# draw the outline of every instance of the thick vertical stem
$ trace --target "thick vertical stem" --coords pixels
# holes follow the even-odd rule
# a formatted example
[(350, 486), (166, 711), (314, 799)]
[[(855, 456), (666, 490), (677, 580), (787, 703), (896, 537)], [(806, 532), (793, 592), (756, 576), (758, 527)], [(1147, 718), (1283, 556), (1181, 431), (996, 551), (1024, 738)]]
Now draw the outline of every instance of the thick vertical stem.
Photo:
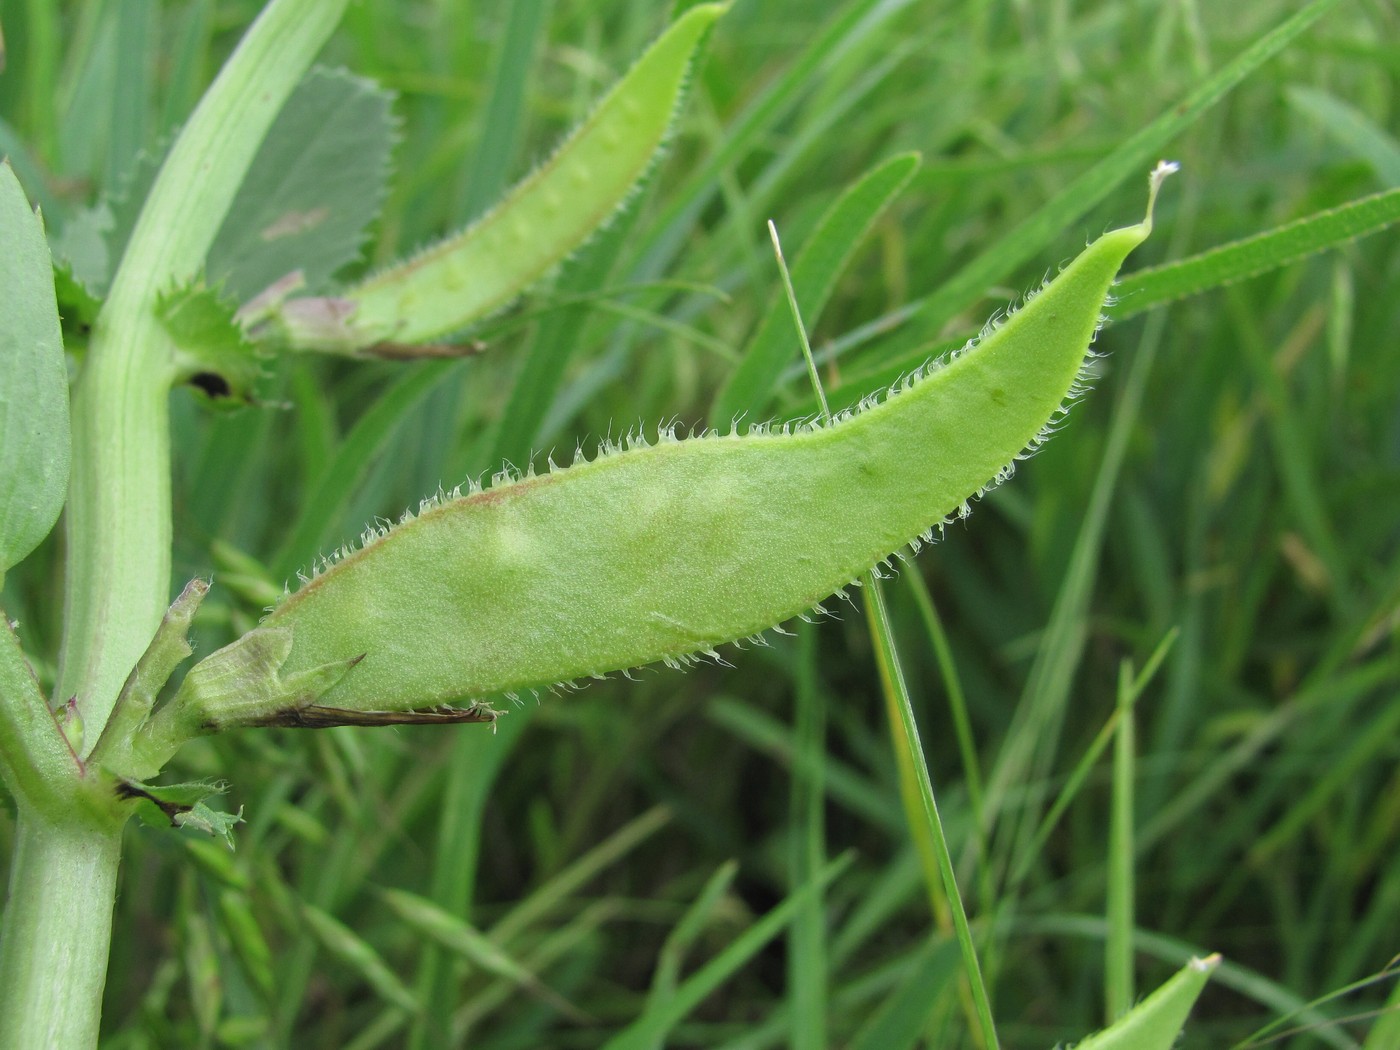
[(76, 696), (93, 741), (104, 726), (122, 681), (145, 649), (161, 619), (169, 597), (171, 562), (171, 475), (168, 412), (170, 344), (148, 302), (126, 312), (119, 325), (104, 312), (92, 340), (88, 360), (73, 401), (73, 451), (67, 519), (68, 551), (65, 635), (59, 701)]
[(93, 742), (101, 734), (123, 681), (153, 635), (170, 596), (170, 455), (167, 396), (173, 367), (170, 341), (154, 312), (158, 294), (196, 278), (236, 192), (271, 123), (340, 18), (347, 0), (273, 0), (247, 33), (176, 141), (151, 190), (95, 327), (74, 402), (73, 452), (68, 513), (69, 558), (59, 698), (75, 697)]
[(123, 819), (54, 823), (21, 811), (0, 943), (0, 971), (5, 987), (0, 999), (0, 1046), (73, 1049), (96, 1046), (109, 949)]

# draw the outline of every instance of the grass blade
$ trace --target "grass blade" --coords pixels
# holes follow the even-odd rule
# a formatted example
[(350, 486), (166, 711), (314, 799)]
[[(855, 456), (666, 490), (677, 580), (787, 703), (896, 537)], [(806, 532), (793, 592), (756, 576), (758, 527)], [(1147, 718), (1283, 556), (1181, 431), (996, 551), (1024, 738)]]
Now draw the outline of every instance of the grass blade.
[(1187, 96), (1113, 150), (1111, 154), (1067, 185), (1040, 209), (986, 249), (924, 301), (897, 344), (904, 347), (937, 333), (956, 313), (1038, 253), (1126, 179), (1136, 175), (1164, 151), (1173, 138), (1191, 126), (1230, 91), (1336, 5), (1339, 0), (1315, 0), (1244, 50)]
[[(828, 209), (793, 261), (791, 276), (799, 308), (807, 325), (815, 325), (840, 275), (877, 220), (915, 174), (920, 162), (918, 154), (906, 153), (879, 164), (846, 189)], [(726, 427), (743, 414), (761, 412), (792, 356), (790, 320), (783, 300), (776, 296), (747, 346), (741, 362), (715, 400), (709, 415), (713, 426)]]
[(1105, 311), (1112, 322), (1123, 321), (1159, 305), (1184, 298), (1283, 267), (1312, 255), (1383, 230), (1400, 220), (1400, 189), (1385, 191), (1301, 218), (1272, 230), (1220, 246), (1179, 261), (1137, 271), (1116, 284), (1113, 301)]
[(647, 1050), (664, 1036), (768, 943), (781, 933), (801, 907), (844, 872), (853, 860), (853, 855), (845, 854), (824, 867), (817, 877), (771, 910), (677, 988), (675, 995), (654, 1011), (649, 1010), (604, 1045), (604, 1050)]

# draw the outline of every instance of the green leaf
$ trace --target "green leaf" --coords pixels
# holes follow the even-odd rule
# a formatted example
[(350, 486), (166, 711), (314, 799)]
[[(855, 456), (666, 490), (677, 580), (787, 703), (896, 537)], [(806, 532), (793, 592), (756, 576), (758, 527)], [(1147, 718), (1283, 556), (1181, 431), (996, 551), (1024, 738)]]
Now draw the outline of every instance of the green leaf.
[(221, 839), (230, 850), (234, 849), (233, 828), (242, 821), (242, 810), (235, 814), (214, 810), (201, 800), (171, 819), (177, 827), (188, 827), (205, 833), (212, 837)]
[[(680, 441), (666, 428), (652, 442), (639, 435), (589, 461), (542, 475), (498, 476), (493, 487), (426, 502), (417, 516), (369, 533), (362, 549), (346, 552), (273, 610), (262, 626), (231, 647), (253, 646), (261, 634), (291, 649), (277, 672), (287, 677), (360, 661), (316, 702), (330, 707), (370, 712), (405, 711), (607, 673), (658, 660), (680, 665), (809, 610), (883, 559), (929, 538), (948, 515), (965, 513), (969, 499), (1007, 475), (1013, 459), (1039, 440), (1076, 384), (1106, 293), (1124, 257), (1149, 234), (1146, 222), (1101, 237), (1017, 313), (970, 350), (909, 380), (883, 400), (831, 426), (804, 424), (778, 431)], [(202, 722), (215, 728), (245, 702), (223, 690), (209, 695)], [(224, 655), (217, 653), (191, 671), (187, 684)]]
[(1287, 97), (1290, 104), (1313, 119), (1321, 130), (1352, 156), (1359, 158), (1371, 167), (1380, 182), (1389, 187), (1400, 187), (1400, 143), (1388, 132), (1354, 107), (1325, 92), (1312, 88), (1294, 86), (1288, 90)]
[(949, 320), (988, 288), (1001, 281), (1040, 250), (1065, 227), (1081, 217), (1133, 173), (1164, 152), (1173, 139), (1198, 121), (1201, 115), (1331, 9), (1339, 0), (1314, 0), (1264, 35), (1200, 84), (1184, 98), (1168, 108), (1088, 170), (1063, 187), (1051, 200), (997, 241), (988, 246), (920, 305), (905, 332), (889, 341), (889, 353), (898, 353), (936, 336)]
[(673, 1028), (785, 928), (799, 908), (844, 872), (854, 858), (850, 852), (828, 863), (805, 884), (768, 912), (718, 954), (680, 984), (673, 995), (648, 1009), (630, 1025), (604, 1044), (606, 1050), (643, 1050), (663, 1043)]
[(136, 801), (136, 811), (144, 823), (155, 826), (166, 825), (178, 828), (191, 828), (222, 840), (230, 850), (234, 848), (232, 829), (242, 821), (242, 810), (235, 814), (213, 809), (206, 800), (227, 794), (227, 782), (212, 780), (203, 780), (166, 785), (154, 785), (133, 781), (122, 781), (119, 787), (119, 796)]
[(322, 910), (308, 904), (303, 906), (302, 913), (312, 934), (334, 956), (352, 969), (385, 1000), (410, 1013), (418, 1013), (420, 1006), (415, 996), (398, 978), (375, 950), (347, 927)]
[[(87, 300), (100, 301), (106, 294), (152, 185), (168, 150), (167, 144), (154, 150), (140, 152), (124, 177), (106, 190), (96, 203), (75, 213), (50, 240), (57, 268), (65, 272)], [(66, 307), (74, 305), (84, 306), (85, 298), (69, 299), (66, 294), (61, 300)]]
[(214, 403), (228, 406), (251, 403), (261, 371), (258, 349), (248, 340), (236, 318), (235, 305), (218, 291), (201, 284), (176, 290), (159, 297), (156, 306), (157, 314), (172, 340), (177, 380), (188, 383)]
[(1308, 256), (1379, 231), (1400, 220), (1400, 188), (1382, 192), (1301, 218), (1272, 230), (1220, 246), (1182, 260), (1136, 272), (1114, 287), (1114, 301), (1106, 311), (1110, 319), (1119, 322), (1165, 302), (1180, 299), (1280, 268)]
[(1180, 1034), (1191, 1009), (1220, 960), (1220, 955), (1212, 955), (1204, 959), (1193, 959), (1179, 972), (1110, 1027), (1076, 1044), (1074, 1050), (1171, 1050)]
[(0, 163), (0, 301), (0, 580), (5, 571), (28, 555), (52, 529), (66, 497), (70, 457), (68, 378), (59, 324), (50, 255), (40, 217), (33, 211), (9, 163)]
[(528, 968), (473, 926), (428, 900), (400, 890), (386, 889), (379, 894), (405, 925), (427, 936), (482, 971), (504, 979), (537, 997), (577, 1023), (591, 1023), (591, 1018), (546, 985)]
[(266, 136), (210, 249), (207, 268), (208, 278), (241, 303), (287, 275), (299, 272), (302, 284), (310, 293), (323, 290), (335, 272), (358, 257), (367, 227), (377, 214), (385, 195), (396, 128), (391, 109), (392, 96), (373, 83), (343, 70), (313, 69), (292, 93)]
[[(800, 313), (808, 328), (814, 328), (838, 279), (876, 221), (912, 178), (921, 163), (918, 154), (906, 153), (884, 161), (846, 189), (824, 214), (793, 262), (791, 277)], [(709, 417), (716, 426), (726, 426), (743, 413), (762, 410), (784, 370), (795, 358), (796, 339), (786, 298), (776, 295), (751, 339), (742, 361), (716, 399)]]

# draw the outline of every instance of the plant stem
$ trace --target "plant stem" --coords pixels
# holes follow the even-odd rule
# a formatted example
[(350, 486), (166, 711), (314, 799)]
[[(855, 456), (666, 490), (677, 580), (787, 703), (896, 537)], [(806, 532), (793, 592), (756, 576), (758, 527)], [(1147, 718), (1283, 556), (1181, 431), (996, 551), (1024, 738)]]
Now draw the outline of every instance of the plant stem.
[(58, 698), (76, 697), (92, 743), (100, 736), (125, 677), (150, 642), (170, 598), (171, 510), (168, 392), (174, 375), (173, 346), (154, 310), (159, 294), (198, 279), (210, 246), (273, 120), (340, 18), (347, 0), (273, 0), (259, 16), (202, 100), (165, 161), (143, 209), (94, 330), (73, 403), (73, 453), (68, 510), (69, 562)]
[(96, 1046), (109, 949), (123, 816), (100, 822), (74, 821), (56, 824), (22, 810), (19, 819), (3, 931), (0, 937), (0, 972), (4, 977), (4, 994), (0, 998), (0, 1046), (13, 1047), (74, 1048)]

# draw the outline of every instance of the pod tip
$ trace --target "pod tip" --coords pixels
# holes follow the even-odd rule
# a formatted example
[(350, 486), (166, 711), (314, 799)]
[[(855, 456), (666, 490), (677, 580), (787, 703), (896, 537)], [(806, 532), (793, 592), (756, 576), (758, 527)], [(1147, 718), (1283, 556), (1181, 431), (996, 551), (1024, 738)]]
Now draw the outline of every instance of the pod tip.
[(1180, 163), (1172, 161), (1160, 160), (1149, 175), (1149, 197), (1143, 225), (1150, 231), (1152, 227), (1154, 207), (1160, 187), (1166, 178), (1180, 169)]

